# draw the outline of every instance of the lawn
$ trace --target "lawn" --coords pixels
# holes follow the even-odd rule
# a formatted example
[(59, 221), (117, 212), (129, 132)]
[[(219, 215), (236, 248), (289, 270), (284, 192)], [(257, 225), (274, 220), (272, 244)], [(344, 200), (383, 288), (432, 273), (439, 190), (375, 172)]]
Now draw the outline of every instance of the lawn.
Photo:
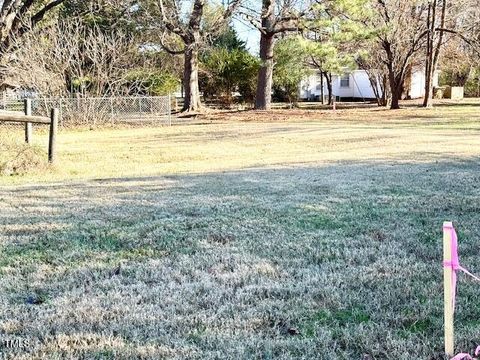
[[(61, 359), (68, 358), (123, 359), (139, 358), (152, 359), (443, 359), (443, 309), (441, 228), (443, 220), (453, 220), (458, 227), (462, 263), (474, 272), (479, 272), (480, 230), (480, 102), (444, 105), (428, 110), (409, 108), (394, 112), (369, 108), (338, 110), (276, 110), (269, 113), (244, 112), (206, 115), (192, 124), (167, 127), (131, 127), (92, 130), (66, 129), (59, 133), (59, 161), (54, 167), (42, 167), (26, 175), (0, 177), (0, 350), (17, 359)], [(456, 317), (457, 350), (468, 351), (480, 341), (478, 285), (460, 275)], [(23, 339), (29, 343), (17, 350), (1, 348), (4, 339)], [(21, 129), (3, 128), (0, 136), (21, 139)], [(37, 147), (45, 150), (47, 133), (36, 132)]]

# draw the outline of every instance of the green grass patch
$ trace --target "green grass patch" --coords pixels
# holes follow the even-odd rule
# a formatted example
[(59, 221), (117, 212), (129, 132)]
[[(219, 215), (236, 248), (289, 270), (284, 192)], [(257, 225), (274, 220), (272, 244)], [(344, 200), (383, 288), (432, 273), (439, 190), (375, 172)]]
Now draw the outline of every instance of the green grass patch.
[[(0, 334), (19, 334), (36, 342), (24, 358), (184, 358), (361, 359), (430, 359), (442, 352), (442, 221), (451, 220), (457, 224), (462, 262), (476, 272), (476, 255), (480, 236), (478, 176), (480, 114), (475, 107), (456, 107), (422, 110), (410, 108), (394, 112), (374, 109), (338, 110), (336, 114), (311, 112), (286, 112), (228, 114), (229, 121), (200, 125), (155, 128), (101, 129), (93, 131), (66, 130), (59, 133), (59, 165), (45, 172), (0, 177), (0, 221), (0, 304)], [(460, 276), (456, 323), (458, 351), (466, 351), (480, 334), (474, 320), (479, 318), (478, 285)], [(95, 342), (75, 347), (75, 339), (94, 338)], [(38, 145), (44, 148), (42, 133)]]

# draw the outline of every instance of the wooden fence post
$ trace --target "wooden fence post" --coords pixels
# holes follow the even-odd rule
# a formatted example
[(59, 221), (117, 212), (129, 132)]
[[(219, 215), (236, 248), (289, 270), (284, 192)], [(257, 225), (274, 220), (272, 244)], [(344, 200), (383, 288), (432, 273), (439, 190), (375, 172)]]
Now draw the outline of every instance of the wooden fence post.
[[(445, 353), (450, 356), (454, 356), (454, 306), (452, 294), (452, 282), (453, 270), (451, 266), (444, 266), (444, 321)], [(452, 262), (451, 244), (452, 240), (451, 235), (452, 222), (444, 222), (443, 227), (443, 252), (444, 264), (448, 264)]]
[(54, 163), (56, 159), (56, 140), (58, 128), (59, 113), (59, 109), (55, 108), (51, 110), (51, 119), (49, 137), (49, 145), (48, 160), (50, 163)]
[[(25, 143), (30, 144), (32, 140), (32, 123), (28, 122), (26, 123), (25, 124)], [(32, 103), (31, 99), (25, 99), (24, 102), (24, 112), (26, 116), (31, 116), (32, 114)]]

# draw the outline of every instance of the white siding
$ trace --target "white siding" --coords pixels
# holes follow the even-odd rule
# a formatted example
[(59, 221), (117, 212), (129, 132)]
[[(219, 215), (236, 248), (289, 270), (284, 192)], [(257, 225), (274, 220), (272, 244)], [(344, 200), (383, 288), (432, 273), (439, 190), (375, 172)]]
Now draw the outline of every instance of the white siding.
[[(368, 75), (365, 70), (356, 70), (350, 72), (350, 79), (348, 87), (340, 87), (341, 76), (333, 75), (332, 78), (332, 90), (334, 96), (346, 98), (371, 99), (375, 99), (375, 96), (369, 80)], [(321, 92), (320, 84), (321, 82), (319, 74), (312, 74), (301, 82), (300, 87), (300, 99), (310, 99), (316, 96), (320, 96)], [(423, 69), (416, 69), (412, 75), (412, 83), (409, 93), (412, 98), (420, 98), (424, 96), (425, 77)], [(439, 72), (436, 72), (434, 78), (434, 86), (438, 86)], [(324, 95), (327, 96), (327, 86), (324, 78)]]
[(332, 80), (333, 94), (338, 97), (342, 97), (346, 98), (349, 97), (353, 97), (354, 93), (354, 83), (352, 79), (353, 78), (352, 74), (348, 74), (349, 78), (349, 86), (347, 87), (342, 87), (341, 84), (341, 79), (343, 75), (338, 76), (334, 76)]
[(353, 72), (354, 76), (354, 91), (352, 97), (357, 98), (374, 99), (375, 97), (368, 75), (365, 71), (361, 70), (356, 70), (358, 71)]
[[(412, 81), (409, 95), (412, 99), (416, 99), (424, 97), (425, 93), (425, 84), (426, 78), (424, 69), (420, 68), (416, 68), (412, 74)], [(440, 71), (437, 70), (434, 74), (433, 79), (433, 87), (437, 87), (439, 83), (439, 77)]]
[[(375, 98), (367, 73), (362, 70), (356, 70), (349, 73), (349, 87), (341, 86), (341, 76), (335, 75), (332, 76), (332, 91), (334, 96), (344, 98), (361, 98), (370, 99)], [(313, 74), (302, 81), (300, 85), (300, 99), (307, 99), (321, 95), (321, 85), (320, 75)], [(324, 96), (328, 94), (326, 81), (324, 78)]]
[(435, 71), (433, 81), (433, 85), (434, 87), (438, 87), (439, 86), (440, 70), (436, 70), (438, 71)]
[(316, 74), (312, 74), (300, 82), (300, 98), (303, 99), (307, 99), (307, 100), (315, 96), (319, 96), (320, 94), (320, 76)]
[(409, 94), (412, 99), (415, 99), (423, 97), (425, 93), (425, 74), (421, 71), (415, 71), (412, 73), (411, 86)]

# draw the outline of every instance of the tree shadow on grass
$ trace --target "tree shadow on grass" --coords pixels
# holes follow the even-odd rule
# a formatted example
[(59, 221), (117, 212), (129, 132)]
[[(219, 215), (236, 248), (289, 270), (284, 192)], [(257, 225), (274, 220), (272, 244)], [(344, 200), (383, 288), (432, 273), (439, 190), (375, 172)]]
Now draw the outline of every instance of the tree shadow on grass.
[[(260, 357), (267, 353), (274, 358), (316, 357), (327, 353), (329, 359), (369, 355), (378, 358), (429, 358), (442, 350), (441, 225), (443, 220), (454, 220), (458, 226), (462, 261), (475, 269), (478, 250), (480, 194), (477, 184), (480, 165), (476, 160), (454, 159), (428, 163), (345, 163), (322, 166), (260, 169), (182, 176), (107, 179), (37, 186), (7, 187), (0, 189), (1, 206), (0, 295), (0, 331), (10, 336), (21, 336), (36, 340), (31, 356), (45, 352), (51, 356), (120, 357), (173, 358)], [(478, 286), (461, 282), (458, 303), (458, 348), (468, 349), (469, 341), (480, 336), (480, 330), (470, 320), (480, 316), (480, 307), (475, 305)], [(88, 340), (87, 345), (75, 345), (75, 339)]]

